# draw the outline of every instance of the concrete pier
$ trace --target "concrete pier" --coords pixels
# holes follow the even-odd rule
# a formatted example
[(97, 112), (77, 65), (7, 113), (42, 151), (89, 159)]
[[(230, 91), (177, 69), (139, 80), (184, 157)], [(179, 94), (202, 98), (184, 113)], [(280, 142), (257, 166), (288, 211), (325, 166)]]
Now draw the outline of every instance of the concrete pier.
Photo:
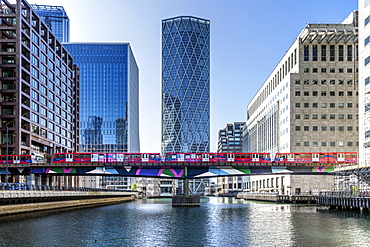
[(175, 207), (199, 207), (200, 205), (200, 197), (198, 196), (176, 196), (172, 197), (172, 206)]
[(358, 196), (354, 197), (336, 196), (318, 196), (317, 199), (317, 203), (322, 205), (329, 206), (333, 209), (352, 210), (359, 210), (360, 212), (369, 211), (370, 209), (370, 197), (362, 197)]

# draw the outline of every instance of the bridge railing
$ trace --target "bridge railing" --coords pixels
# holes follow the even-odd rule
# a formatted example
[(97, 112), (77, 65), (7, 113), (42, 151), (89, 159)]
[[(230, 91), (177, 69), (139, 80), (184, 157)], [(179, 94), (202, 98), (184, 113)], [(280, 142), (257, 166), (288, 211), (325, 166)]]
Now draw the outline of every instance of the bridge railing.
[(125, 190), (106, 189), (98, 188), (76, 187), (66, 186), (61, 186), (41, 185), (29, 185), (23, 184), (11, 183), (5, 184), (7, 183), (0, 183), (0, 190), (27, 190), (48, 191), (122, 191), (129, 192), (131, 191)]
[(330, 197), (370, 197), (370, 190), (368, 191), (336, 191), (320, 192), (319, 196)]

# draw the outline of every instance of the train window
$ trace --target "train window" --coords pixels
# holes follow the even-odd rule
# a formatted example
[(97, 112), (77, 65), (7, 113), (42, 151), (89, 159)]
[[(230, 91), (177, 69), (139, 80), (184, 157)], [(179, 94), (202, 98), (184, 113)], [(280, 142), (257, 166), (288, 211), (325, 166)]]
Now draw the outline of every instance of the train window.
[(186, 158), (190, 159), (188, 158), (190, 158), (190, 154), (186, 154), (185, 157)]
[(196, 158), (196, 154), (191, 154), (191, 158), (194, 158), (192, 159)]
[(79, 159), (80, 157), (79, 156), (81, 155), (77, 154), (74, 154), (74, 159)]
[(235, 154), (235, 158), (240, 158), (240, 154)]
[(306, 156), (306, 158), (311, 158), (311, 154), (309, 153), (307, 153)]
[(25, 156), (24, 155), (20, 156), (20, 159), (23, 160), (27, 160), (28, 158), (28, 156)]
[(325, 156), (326, 155), (321, 153), (320, 156), (320, 158), (324, 158)]
[(176, 154), (172, 154), (172, 159), (176, 159)]
[(264, 158), (264, 154), (260, 154), (259, 156), (260, 158)]
[(197, 159), (201, 159), (201, 154), (197, 154), (196, 157), (197, 155)]

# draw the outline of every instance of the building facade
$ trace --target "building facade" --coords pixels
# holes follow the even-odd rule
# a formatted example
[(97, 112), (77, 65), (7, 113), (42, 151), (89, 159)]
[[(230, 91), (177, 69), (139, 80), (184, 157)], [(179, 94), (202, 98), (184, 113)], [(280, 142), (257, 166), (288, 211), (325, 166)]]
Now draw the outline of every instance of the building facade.
[(358, 0), (359, 14), (359, 21), (358, 25), (359, 29), (359, 94), (359, 118), (360, 116), (359, 125), (359, 161), (360, 167), (370, 167), (370, 93), (370, 43), (370, 0)]
[[(42, 21), (25, 0), (18, 0), (16, 4), (10, 4), (5, 1), (1, 1), (1, 39), (0, 43), (1, 49), (1, 76), (0, 80), (1, 84), (0, 92), (1, 96), (0, 106), (1, 110), (1, 127), (8, 127), (9, 137), (9, 154), (31, 154), (36, 158), (42, 160), (49, 155), (55, 152), (73, 152), (78, 150), (79, 134), (79, 71), (71, 55), (55, 37), (48, 27)], [(1, 153), (5, 154), (6, 141), (7, 137), (4, 130), (1, 134)]]
[(57, 39), (61, 42), (69, 42), (70, 40), (70, 21), (67, 15), (67, 14), (62, 6), (55, 6), (43, 5), (31, 4), (30, 6), (32, 7), (33, 11), (37, 13), (37, 14), (46, 25), (53, 33), (56, 39)]
[[(125, 42), (109, 43), (65, 43), (64, 45), (73, 56), (80, 69), (80, 100), (81, 104), (80, 121), (80, 141), (79, 146), (81, 152), (128, 153), (136, 153), (140, 152), (139, 132), (139, 70), (134, 57), (130, 44)], [(133, 178), (122, 177), (118, 180), (111, 177), (88, 177), (81, 181), (81, 186), (92, 187), (109, 187), (114, 186), (117, 188), (131, 189)]]
[[(235, 123), (228, 124), (222, 129), (218, 133), (218, 146), (217, 153), (242, 153), (243, 151), (242, 133), (246, 123), (244, 122), (233, 122)], [(249, 177), (241, 176), (227, 176), (223, 177), (217, 177), (217, 193), (231, 193), (244, 190), (246, 187), (246, 183), (249, 181)]]
[[(243, 143), (248, 144), (247, 152), (269, 152), (272, 157), (277, 153), (312, 152), (357, 152), (359, 148), (359, 137), (358, 70), (358, 14), (355, 10), (340, 24), (307, 24), (248, 105), (247, 116), (247, 128), (244, 133)], [(277, 192), (281, 194), (295, 194), (325, 191), (333, 186), (333, 176), (323, 174), (319, 176), (311, 174), (299, 176), (288, 171), (279, 171), (279, 174), (251, 176), (246, 186), (246, 191), (259, 192)], [(321, 181), (320, 187), (312, 181)]]
[(342, 24), (309, 24), (305, 27), (248, 105), (247, 118), (248, 152), (268, 152), (273, 155), (278, 152), (349, 152), (358, 151), (358, 56), (357, 33), (357, 13), (355, 10)]
[[(181, 16), (162, 20), (162, 144), (162, 155), (173, 152), (190, 152), (194, 153), (201, 152), (209, 152), (210, 146), (210, 31), (210, 21), (204, 19), (188, 16)], [(160, 180), (161, 188), (154, 188), (154, 191), (161, 191), (161, 195), (174, 194), (176, 187), (183, 187), (182, 181), (168, 180)], [(205, 190), (205, 185), (208, 184), (208, 179), (190, 180), (190, 193), (196, 193)], [(168, 183), (175, 183), (170, 186)]]
[(162, 154), (174, 152), (208, 152), (210, 148), (209, 144), (210, 140), (210, 21), (208, 20), (186, 16), (182, 16), (173, 18), (162, 20)]

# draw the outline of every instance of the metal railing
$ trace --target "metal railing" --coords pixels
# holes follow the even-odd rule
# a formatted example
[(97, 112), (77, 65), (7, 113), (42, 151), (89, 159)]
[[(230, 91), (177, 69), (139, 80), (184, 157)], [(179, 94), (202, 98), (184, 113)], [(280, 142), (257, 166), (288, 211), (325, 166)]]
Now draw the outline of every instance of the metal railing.
[(130, 192), (134, 192), (136, 191), (128, 190), (109, 189), (95, 188), (80, 187), (62, 186), (40, 185), (31, 185), (12, 183), (0, 183), (0, 190), (25, 190), (46, 191), (108, 191)]

